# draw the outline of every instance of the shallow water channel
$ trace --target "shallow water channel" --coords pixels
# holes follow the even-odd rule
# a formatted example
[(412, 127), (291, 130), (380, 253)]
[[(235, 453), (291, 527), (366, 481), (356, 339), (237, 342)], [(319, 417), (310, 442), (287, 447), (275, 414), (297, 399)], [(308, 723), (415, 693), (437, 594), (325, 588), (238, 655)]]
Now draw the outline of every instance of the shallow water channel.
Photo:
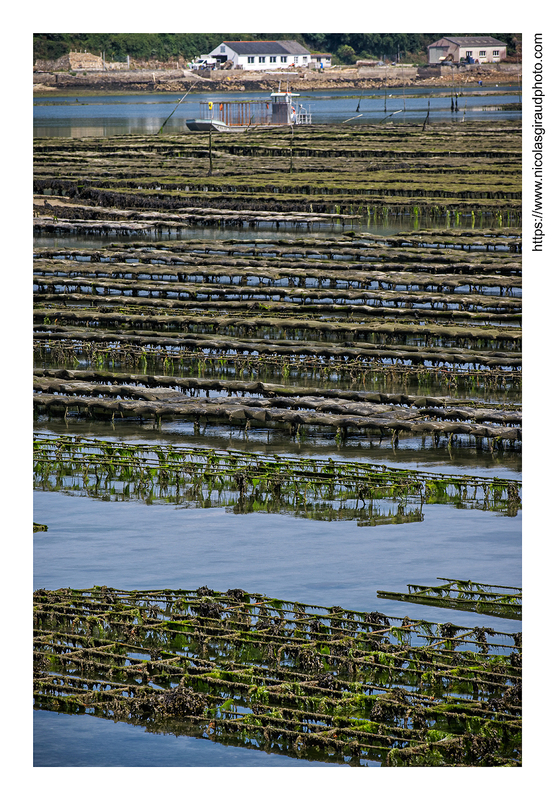
[[(498, 119), (521, 119), (521, 87), (514, 85), (502, 85), (498, 87), (476, 87), (453, 87), (458, 94), (456, 113), (451, 110), (451, 87), (425, 87), (389, 88), (385, 91), (369, 90), (347, 94), (344, 89), (309, 92), (293, 87), (300, 95), (298, 102), (311, 113), (313, 124), (345, 123), (350, 125), (379, 123), (387, 119), (387, 123), (425, 121), (429, 104), (431, 120)], [(180, 94), (87, 95), (77, 92), (74, 96), (51, 98), (34, 98), (34, 136), (44, 137), (61, 136), (110, 136), (128, 134), (156, 133), (182, 98)], [(199, 104), (206, 101), (267, 99), (262, 93), (243, 92), (223, 93), (190, 93), (164, 126), (165, 133), (189, 133), (184, 120), (199, 117)]]

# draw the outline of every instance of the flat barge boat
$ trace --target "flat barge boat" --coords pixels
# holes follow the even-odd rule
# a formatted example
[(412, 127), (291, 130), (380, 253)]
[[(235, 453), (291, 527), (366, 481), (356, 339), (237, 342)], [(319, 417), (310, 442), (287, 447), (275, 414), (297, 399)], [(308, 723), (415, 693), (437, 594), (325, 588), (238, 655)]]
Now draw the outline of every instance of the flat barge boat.
[(311, 124), (311, 113), (293, 99), (300, 95), (289, 91), (277, 91), (270, 94), (270, 99), (266, 101), (204, 101), (200, 103), (201, 111), (200, 117), (186, 120), (187, 129), (195, 132), (204, 131), (244, 131), (251, 128), (270, 127), (278, 127), (292, 125), (304, 125)]

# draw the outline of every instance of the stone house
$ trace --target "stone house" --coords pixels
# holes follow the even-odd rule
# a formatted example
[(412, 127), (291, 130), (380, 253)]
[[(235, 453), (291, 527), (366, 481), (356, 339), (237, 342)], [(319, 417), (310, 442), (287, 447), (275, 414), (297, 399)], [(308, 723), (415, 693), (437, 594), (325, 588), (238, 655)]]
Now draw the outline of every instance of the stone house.
[(38, 60), (35, 64), (36, 69), (52, 72), (65, 71), (74, 71), (83, 70), (92, 71), (105, 69), (104, 63), (102, 57), (94, 55), (90, 53), (71, 52), (54, 60)]
[(496, 63), (507, 57), (507, 44), (490, 36), (477, 36), (459, 37), (445, 36), (428, 46), (428, 64), (437, 64), (445, 61), (473, 63)]

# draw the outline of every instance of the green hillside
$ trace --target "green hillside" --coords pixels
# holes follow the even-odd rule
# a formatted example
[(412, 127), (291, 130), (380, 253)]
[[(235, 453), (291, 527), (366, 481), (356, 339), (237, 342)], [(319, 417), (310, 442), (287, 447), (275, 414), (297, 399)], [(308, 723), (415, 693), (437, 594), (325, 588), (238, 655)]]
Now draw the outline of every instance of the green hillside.
[[(333, 54), (335, 63), (352, 63), (358, 59), (370, 58), (407, 59), (413, 61), (424, 61), (427, 56), (426, 46), (441, 37), (443, 33), (421, 34), (397, 33), (393, 34), (363, 33), (262, 33), (258, 34), (244, 33), (132, 33), (42, 34), (34, 34), (34, 60), (58, 58), (72, 50), (82, 52), (86, 51), (99, 55), (103, 53), (106, 60), (115, 61), (125, 60), (128, 54), (131, 58), (164, 61), (182, 56), (188, 61), (203, 53), (209, 52), (224, 40), (242, 40), (295, 39), (313, 52), (329, 52)], [(477, 35), (491, 35), (508, 43), (508, 56), (514, 53), (521, 34), (472, 34)]]

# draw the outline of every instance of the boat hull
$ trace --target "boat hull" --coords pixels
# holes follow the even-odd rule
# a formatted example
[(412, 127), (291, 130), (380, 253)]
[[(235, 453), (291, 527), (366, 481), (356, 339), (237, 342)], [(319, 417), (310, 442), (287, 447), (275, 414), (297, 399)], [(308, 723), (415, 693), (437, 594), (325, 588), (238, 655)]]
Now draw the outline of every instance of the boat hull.
[(236, 130), (241, 131), (246, 129), (246, 127), (240, 126), (230, 126), (225, 123), (218, 120), (210, 119), (190, 119), (185, 122), (190, 131), (227, 131)]
[(251, 125), (228, 125), (221, 121), (214, 119), (190, 119), (186, 121), (186, 125), (189, 130), (194, 132), (205, 131), (228, 132), (242, 132), (247, 130), (287, 127), (287, 123), (274, 123)]

